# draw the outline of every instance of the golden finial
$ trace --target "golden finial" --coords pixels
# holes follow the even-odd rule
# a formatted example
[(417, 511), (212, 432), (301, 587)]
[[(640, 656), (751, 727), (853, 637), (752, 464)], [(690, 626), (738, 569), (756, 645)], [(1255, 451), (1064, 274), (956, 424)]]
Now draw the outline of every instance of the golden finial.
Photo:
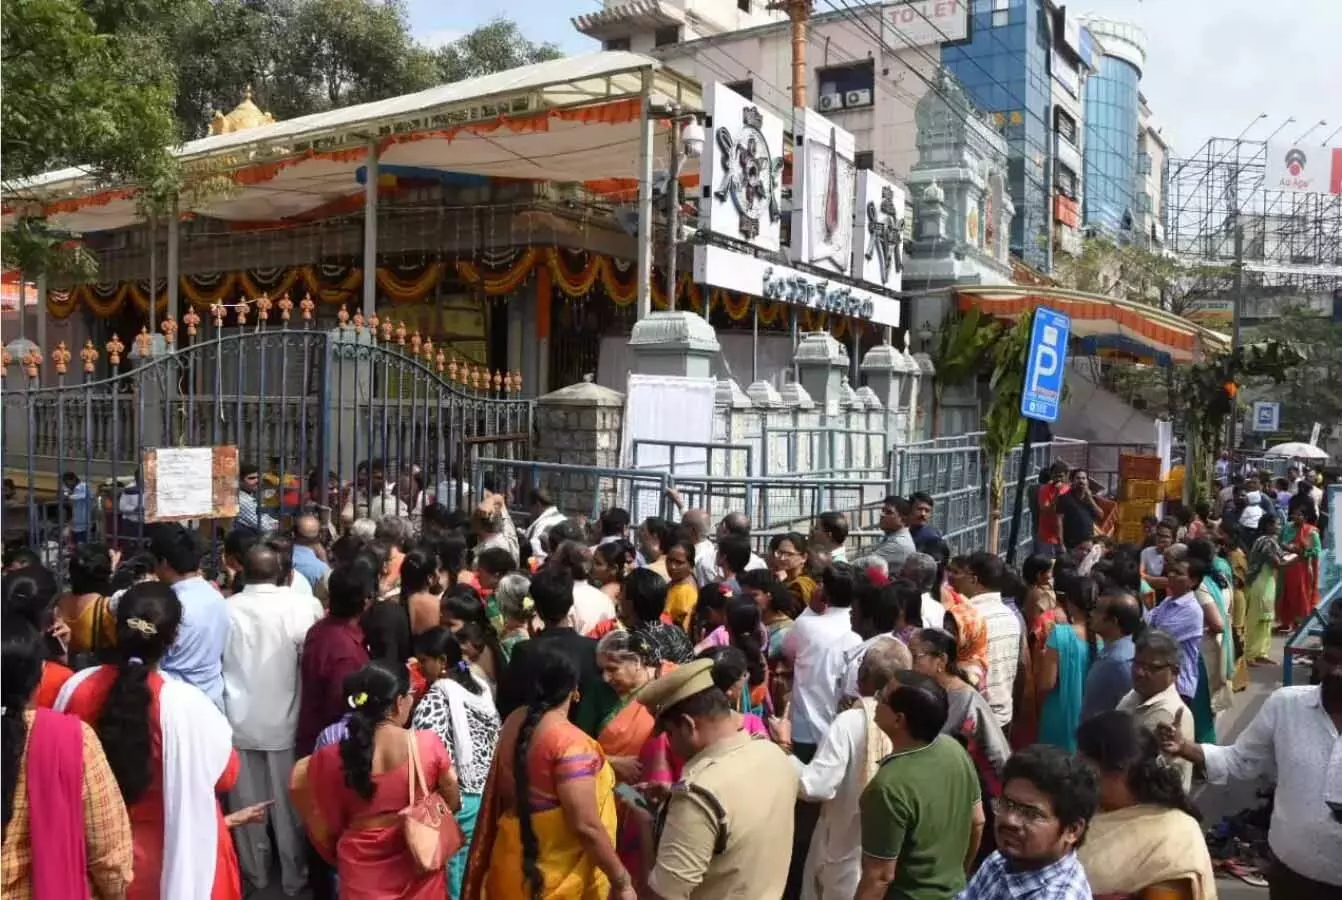
[(177, 322), (173, 318), (169, 317), (162, 321), (160, 328), (164, 335), (166, 346), (172, 346), (175, 342), (175, 337), (178, 330)]
[(247, 301), (242, 301), (235, 305), (235, 314), (237, 325), (240, 327), (245, 326), (247, 317), (249, 313), (249, 307)]
[(301, 316), (304, 321), (311, 321), (315, 310), (315, 303), (306, 295), (299, 305)]
[(522, 391), (523, 385), (523, 377), (521, 371), (517, 371), (514, 373), (513, 386), (513, 392), (518, 394)]
[(501, 372), (495, 371), (492, 377), (492, 388), (496, 393), (502, 390), (503, 376)]
[(346, 307), (342, 305), (337, 315), (339, 326), (342, 330), (348, 329), (350, 316)]
[(87, 340), (84, 346), (80, 353), (80, 357), (83, 363), (83, 368), (84, 372), (89, 374), (93, 373), (99, 354), (95, 348), (91, 340)]
[(434, 358), (434, 346), (431, 337), (426, 336), (421, 344), (420, 351), (425, 361), (426, 365), (431, 365)]
[(22, 363), (29, 378), (36, 378), (42, 361), (42, 354), (36, 349), (31, 349), (24, 355)]
[(386, 342), (390, 342), (394, 326), (390, 320), (383, 320), (380, 325), (382, 341)]
[(367, 323), (361, 311), (357, 311), (354, 315), (352, 319), (353, 326), (356, 333), (361, 333)]
[(196, 334), (201, 321), (200, 317), (193, 308), (189, 308), (183, 318), (183, 323), (185, 324), (188, 337), (194, 337)]
[(410, 351), (413, 356), (418, 357), (420, 353), (420, 349), (422, 344), (422, 339), (417, 328), (411, 335), (409, 341)]
[(110, 364), (115, 367), (119, 365), (121, 361), (121, 355), (125, 350), (125, 344), (121, 341), (116, 333), (113, 333), (105, 348), (108, 354)]
[(153, 349), (153, 341), (147, 327), (143, 327), (135, 339), (136, 348), (141, 358), (146, 358), (152, 355)]
[(0, 349), (0, 380), (7, 374), (8, 367), (13, 363), (13, 358), (10, 352), (6, 349)]
[(52, 352), (51, 357), (55, 365), (56, 371), (58, 375), (65, 375), (72, 356), (64, 341), (60, 341), (57, 346)]
[(254, 104), (252, 88), (249, 84), (245, 91), (244, 98), (232, 111), (226, 114), (215, 111), (210, 124), (210, 132), (214, 135), (229, 133), (275, 123), (275, 118), (269, 113), (264, 112)]
[(447, 365), (447, 378), (450, 383), (456, 383), (458, 372), (458, 364), (454, 357)]
[(375, 339), (379, 334), (380, 320), (376, 313), (373, 313), (367, 320), (366, 324)]
[(404, 346), (406, 343), (407, 330), (404, 321), (397, 323), (395, 330), (396, 343), (400, 346)]
[(434, 368), (440, 376), (444, 373), (446, 358), (444, 351), (441, 348), (436, 351)]
[(222, 302), (216, 302), (210, 307), (211, 315), (214, 320), (216, 329), (222, 328), (223, 321), (226, 316), (227, 310), (225, 306)]
[(273, 303), (269, 298), (267, 293), (263, 292), (261, 296), (256, 301), (256, 305), (259, 321), (264, 322), (268, 321), (270, 311), (273, 307)]
[(280, 299), (277, 304), (279, 310), (281, 321), (287, 323), (290, 319), (294, 304), (290, 298), (289, 294), (286, 292)]

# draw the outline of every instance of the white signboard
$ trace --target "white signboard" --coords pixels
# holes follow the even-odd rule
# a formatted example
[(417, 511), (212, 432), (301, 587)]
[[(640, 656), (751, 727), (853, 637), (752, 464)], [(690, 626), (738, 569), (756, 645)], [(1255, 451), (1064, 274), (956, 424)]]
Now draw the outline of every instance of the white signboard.
[(969, 0), (908, 0), (904, 2), (886, 4), (882, 9), (883, 38), (885, 45), (894, 51), (914, 47), (935, 45), (950, 41), (962, 41), (969, 36)]
[(905, 190), (872, 171), (864, 170), (857, 173), (852, 272), (854, 277), (883, 289), (897, 291), (902, 288), (902, 272), (904, 267), (903, 238), (905, 211)]
[(1055, 51), (1053, 51), (1051, 57), (1051, 70), (1054, 78), (1073, 97), (1080, 98), (1080, 77), (1076, 68), (1071, 62)]
[(842, 274), (849, 274), (852, 261), (854, 192), (855, 188), (854, 136), (811, 108), (796, 108), (794, 113), (797, 130), (795, 145), (800, 148), (801, 165), (794, 168), (791, 239), (791, 259)]
[(1342, 148), (1329, 148), (1311, 143), (1296, 144), (1280, 141), (1268, 143), (1266, 147), (1266, 171), (1264, 185), (1265, 190), (1277, 190), (1301, 193), (1342, 193)]
[(709, 135), (701, 159), (701, 184), (707, 186), (702, 206), (708, 230), (771, 251), (780, 250), (781, 194), (783, 127), (782, 120), (724, 85), (713, 82), (705, 103)]
[(769, 300), (785, 302), (825, 312), (857, 318), (895, 328), (901, 325), (900, 300), (870, 291), (719, 246), (699, 245), (694, 248), (694, 278), (696, 282)]

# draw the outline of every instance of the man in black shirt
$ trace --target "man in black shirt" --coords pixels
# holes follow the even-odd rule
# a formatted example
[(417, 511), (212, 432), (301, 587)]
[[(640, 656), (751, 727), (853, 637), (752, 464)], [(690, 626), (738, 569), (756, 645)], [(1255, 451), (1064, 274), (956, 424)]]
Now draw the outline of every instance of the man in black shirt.
[(1093, 538), (1096, 523), (1102, 519), (1104, 514), (1096, 502), (1092, 493), (1087, 473), (1084, 469), (1074, 469), (1071, 474), (1071, 489), (1060, 496), (1056, 502), (1057, 510), (1062, 520), (1062, 539), (1065, 547), (1070, 551)]

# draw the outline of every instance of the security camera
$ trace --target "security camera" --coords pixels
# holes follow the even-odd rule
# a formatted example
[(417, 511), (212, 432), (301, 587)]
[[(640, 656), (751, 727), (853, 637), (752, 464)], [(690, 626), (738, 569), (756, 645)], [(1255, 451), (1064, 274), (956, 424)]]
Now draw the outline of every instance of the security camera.
[(682, 128), (681, 138), (684, 154), (689, 158), (699, 158), (703, 151), (705, 140), (704, 128), (696, 121), (691, 121)]

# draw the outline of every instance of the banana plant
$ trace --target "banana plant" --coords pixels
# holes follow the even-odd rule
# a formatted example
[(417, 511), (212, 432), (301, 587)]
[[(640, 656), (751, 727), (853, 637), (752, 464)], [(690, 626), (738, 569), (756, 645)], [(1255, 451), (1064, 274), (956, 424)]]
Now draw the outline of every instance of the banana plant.
[(942, 399), (945, 387), (962, 385), (976, 379), (983, 370), (991, 348), (1003, 329), (1000, 323), (984, 314), (977, 308), (971, 308), (961, 313), (951, 312), (942, 323), (936, 350), (933, 398), (933, 434), (940, 434)]

